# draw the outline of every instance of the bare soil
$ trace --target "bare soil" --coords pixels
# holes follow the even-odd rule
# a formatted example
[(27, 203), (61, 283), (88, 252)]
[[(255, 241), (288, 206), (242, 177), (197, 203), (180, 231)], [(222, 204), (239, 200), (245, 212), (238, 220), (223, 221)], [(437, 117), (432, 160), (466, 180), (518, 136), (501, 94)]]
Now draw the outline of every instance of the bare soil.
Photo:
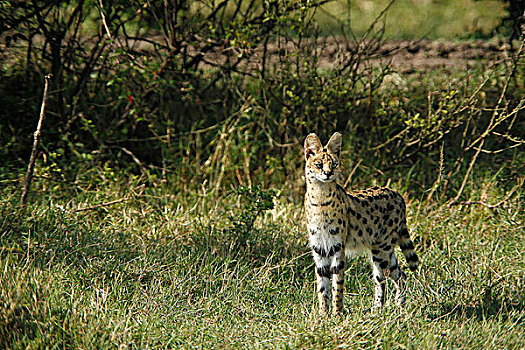
[(443, 41), (420, 40), (418, 41), (410, 41), (390, 42), (382, 46), (385, 56), (390, 58), (393, 67), (397, 70), (404, 73), (409, 73), (415, 71), (426, 71), (439, 68), (463, 68), (471, 66), (481, 62), (494, 62), (508, 57), (509, 45), (500, 41), (479, 41), (455, 43)]
[[(415, 41), (388, 41), (374, 51), (369, 60), (374, 64), (381, 62), (389, 62), (394, 69), (401, 73), (407, 73), (444, 68), (452, 68), (461, 69), (481, 63), (490, 63), (508, 58), (511, 49), (507, 42), (500, 40), (493, 40), (487, 41), (481, 40), (460, 42), (423, 40)], [(266, 63), (274, 62), (287, 55), (296, 51), (297, 46), (291, 42), (285, 43), (269, 42), (265, 51), (262, 45), (244, 52), (247, 59), (241, 62), (240, 66), (261, 70), (262, 57), (266, 52)], [(314, 45), (318, 51), (318, 67), (323, 68), (333, 67), (341, 57), (346, 57), (358, 48), (353, 44), (345, 45), (343, 38), (331, 37), (329, 38), (321, 39)], [(224, 64), (228, 61), (235, 62), (237, 56), (243, 54), (242, 50), (223, 45), (205, 53), (198, 47), (188, 47), (188, 52), (190, 56), (202, 55), (201, 67), (205, 68)], [(134, 50), (145, 52), (154, 50), (152, 42), (164, 43), (162, 37), (159, 35), (150, 37), (147, 41), (136, 41), (130, 40), (126, 43), (132, 46)], [(7, 61), (7, 58), (12, 58), (15, 51), (11, 51), (5, 41), (4, 35), (0, 39), (0, 59)], [(41, 38), (37, 36), (34, 42), (39, 42)], [(303, 42), (303, 45), (311, 45), (311, 42)], [(205, 41), (201, 45), (206, 46)]]
[[(486, 41), (482, 40), (457, 42), (446, 41), (419, 40), (415, 41), (389, 41), (378, 47), (374, 47), (366, 64), (390, 63), (391, 67), (398, 72), (407, 74), (442, 69), (464, 69), (481, 64), (490, 64), (507, 59), (510, 55), (511, 46), (506, 42), (501, 40)], [(220, 47), (216, 51), (204, 53), (203, 68), (219, 65), (223, 65), (229, 60), (231, 64), (236, 61), (238, 56), (244, 54), (245, 59), (237, 67), (248, 67), (255, 70), (261, 70), (263, 60), (267, 64), (283, 59), (294, 60), (293, 54), (297, 51), (297, 44), (290, 41), (286, 43), (269, 42), (265, 50), (262, 45), (244, 52), (235, 48), (229, 47), (225, 49)], [(318, 60), (316, 65), (321, 68), (328, 68), (336, 66), (358, 50), (357, 44), (351, 43), (346, 44), (341, 38), (332, 37), (330, 38), (320, 39), (312, 46), (312, 42), (304, 41), (300, 46), (310, 46), (310, 50), (314, 49), (317, 53)], [(190, 53), (195, 54), (199, 53), (199, 48), (190, 48)]]
[[(417, 41), (389, 41), (378, 48), (371, 56), (372, 63), (389, 62), (395, 70), (404, 73), (409, 73), (419, 71), (427, 71), (442, 68), (455, 68), (460, 69), (484, 62), (485, 63), (495, 62), (507, 58), (510, 48), (506, 42), (493, 40), (489, 41), (476, 40), (478, 41), (460, 42), (419, 40)], [(343, 50), (344, 44), (335, 38), (330, 38), (319, 44), (320, 50), (319, 67), (327, 68), (334, 65)], [(284, 45), (269, 44), (268, 49), (269, 60), (277, 59), (284, 49), (293, 50), (293, 44)], [(259, 48), (254, 56), (257, 60), (262, 55), (261, 48)], [(347, 51), (356, 50), (351, 48)]]

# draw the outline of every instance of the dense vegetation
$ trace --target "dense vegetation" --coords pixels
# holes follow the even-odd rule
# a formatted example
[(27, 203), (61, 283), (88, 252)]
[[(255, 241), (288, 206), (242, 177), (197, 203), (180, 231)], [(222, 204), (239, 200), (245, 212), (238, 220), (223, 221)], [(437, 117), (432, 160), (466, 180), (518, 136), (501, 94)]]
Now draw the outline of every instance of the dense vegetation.
[[(436, 16), (428, 28), (440, 28), (440, 12), (457, 11), (456, 5), (433, 7), (432, 2), (403, 1), (385, 2), (367, 13), (368, 2), (322, 1), (62, 1), (27, 1), (0, 1), (1, 62), (0, 77), (0, 347), (13, 348), (183, 348), (195, 347), (362, 348), (521, 348), (525, 346), (525, 285), (523, 185), (525, 177), (525, 52), (517, 18), (519, 3), (460, 2), (492, 20), (447, 35), (464, 40), (498, 35), (498, 58), (431, 70), (396, 71), (389, 61), (394, 50), (384, 48), (385, 35), (405, 39), (412, 29), (399, 13), (410, 6), (425, 6)], [(302, 143), (308, 132), (316, 132), (324, 141), (336, 130), (343, 134), (344, 187), (352, 189), (385, 184), (403, 193), (408, 203), (409, 226), (423, 267), (410, 276), (407, 308), (386, 307), (381, 315), (370, 315), (372, 288), (371, 271), (364, 256), (350, 261), (346, 284), (345, 315), (338, 319), (319, 320), (315, 308), (312, 262), (305, 237), (301, 203), (304, 192)], [(41, 105), (45, 74), (51, 75), (28, 210), (20, 210), (21, 181), (25, 174)], [(351, 14), (367, 12), (358, 20)]]

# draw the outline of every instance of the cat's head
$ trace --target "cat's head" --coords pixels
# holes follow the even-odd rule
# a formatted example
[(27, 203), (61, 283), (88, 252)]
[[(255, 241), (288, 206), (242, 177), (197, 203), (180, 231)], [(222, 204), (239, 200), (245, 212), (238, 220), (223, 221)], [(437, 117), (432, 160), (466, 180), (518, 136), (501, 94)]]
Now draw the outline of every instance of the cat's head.
[(323, 147), (320, 140), (316, 134), (312, 133), (306, 137), (304, 145), (305, 158), (306, 162), (305, 173), (306, 178), (315, 181), (319, 181), (325, 183), (336, 181), (340, 173), (339, 158), (342, 140), (341, 133), (335, 132), (330, 139), (327, 144)]

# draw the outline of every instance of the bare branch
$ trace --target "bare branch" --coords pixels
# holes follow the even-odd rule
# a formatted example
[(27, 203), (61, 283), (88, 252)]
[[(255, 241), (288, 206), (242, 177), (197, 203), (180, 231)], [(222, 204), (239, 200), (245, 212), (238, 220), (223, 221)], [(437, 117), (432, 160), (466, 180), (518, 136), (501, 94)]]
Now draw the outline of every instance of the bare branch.
[(356, 164), (350, 173), (345, 182), (343, 186), (343, 188), (346, 188), (349, 183), (350, 182), (353, 175), (357, 169), (360, 165), (363, 160), (361, 157), (357, 162)]
[(485, 139), (482, 139), (480, 144), (470, 163), (460, 188), (456, 196), (448, 205), (448, 207), (450, 207), (458, 204), (458, 200), (461, 195), (463, 191), (470, 174), (473, 168), (475, 162), (478, 156), (482, 149)]
[(51, 73), (45, 76), (45, 83), (40, 114), (38, 123), (37, 128), (34, 134), (34, 141), (27, 172), (24, 182), (21, 200), (21, 209), (24, 214), (27, 207), (27, 203), (28, 195), (33, 175), (34, 168), (36, 160), (36, 156), (39, 142), (41, 134), (41, 129), (43, 122), (46, 103), (48, 91), (49, 82), (51, 77)]
[(107, 35), (110, 40), (112, 39), (112, 36), (109, 29), (104, 12), (104, 10), (102, 0), (99, 0), (99, 6), (100, 6), (99, 10), (103, 24), (104, 27)]

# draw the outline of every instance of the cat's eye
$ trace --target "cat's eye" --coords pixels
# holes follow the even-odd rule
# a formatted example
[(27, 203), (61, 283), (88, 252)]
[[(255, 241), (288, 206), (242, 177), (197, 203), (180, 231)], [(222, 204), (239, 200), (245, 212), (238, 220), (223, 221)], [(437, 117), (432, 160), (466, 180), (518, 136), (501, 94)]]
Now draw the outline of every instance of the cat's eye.
[(315, 164), (318, 169), (322, 169), (323, 168), (323, 164), (321, 163), (317, 163)]
[(331, 166), (333, 170), (334, 169), (338, 166), (338, 163), (337, 162), (333, 162)]

